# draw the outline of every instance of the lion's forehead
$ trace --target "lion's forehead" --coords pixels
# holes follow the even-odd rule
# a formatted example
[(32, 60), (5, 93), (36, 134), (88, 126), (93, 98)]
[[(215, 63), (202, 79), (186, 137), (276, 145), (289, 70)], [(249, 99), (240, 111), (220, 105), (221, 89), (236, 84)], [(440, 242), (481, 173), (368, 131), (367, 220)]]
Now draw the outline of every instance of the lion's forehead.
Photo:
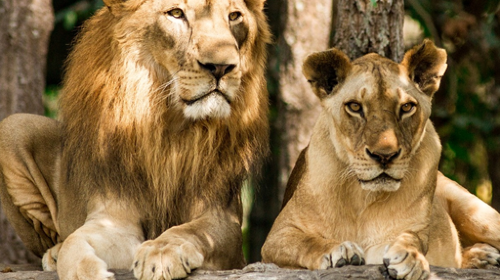
[(183, 9), (185, 13), (194, 18), (202, 18), (206, 17), (210, 15), (229, 11), (233, 9), (240, 9), (246, 6), (244, 0), (178, 0), (164, 1), (160, 0), (156, 0), (152, 2), (152, 6), (154, 10), (162, 10), (167, 11), (174, 8), (179, 8)]

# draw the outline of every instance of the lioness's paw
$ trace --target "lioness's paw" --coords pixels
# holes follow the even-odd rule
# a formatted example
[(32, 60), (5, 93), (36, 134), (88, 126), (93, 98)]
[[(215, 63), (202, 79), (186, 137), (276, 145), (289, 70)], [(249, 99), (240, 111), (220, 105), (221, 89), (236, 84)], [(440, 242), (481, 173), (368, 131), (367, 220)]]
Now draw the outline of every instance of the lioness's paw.
[(42, 266), (44, 271), (56, 271), (57, 269), (57, 261), (60, 248), (62, 244), (63, 243), (59, 243), (47, 250), (43, 256), (42, 261)]
[(490, 245), (482, 243), (478, 243), (470, 247), (465, 248), (463, 251), (462, 268), (488, 268), (488, 266), (500, 266), (500, 254), (498, 250)]
[(388, 273), (391, 277), (396, 279), (419, 280), (428, 279), (430, 275), (430, 271), (429, 264), (424, 255), (419, 252), (416, 248), (410, 247), (405, 247), (401, 245), (394, 245), (389, 247), (383, 257), (383, 261)]
[(139, 248), (135, 256), (133, 266), (134, 276), (140, 280), (167, 280), (187, 277), (189, 273), (203, 264), (204, 258), (202, 254), (197, 250), (193, 244), (185, 240), (179, 239), (175, 239), (168, 242), (157, 241), (153, 240), (144, 242)]
[(364, 252), (360, 246), (355, 243), (348, 241), (342, 243), (336, 247), (329, 253), (323, 256), (320, 264), (319, 269), (323, 269), (335, 267), (341, 267), (345, 265), (365, 265), (365, 259)]

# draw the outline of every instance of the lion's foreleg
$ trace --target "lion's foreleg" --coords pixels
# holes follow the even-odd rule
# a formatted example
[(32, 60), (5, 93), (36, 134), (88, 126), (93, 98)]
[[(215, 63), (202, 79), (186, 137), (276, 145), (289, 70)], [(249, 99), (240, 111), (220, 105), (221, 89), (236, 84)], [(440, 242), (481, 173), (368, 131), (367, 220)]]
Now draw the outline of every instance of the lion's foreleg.
[(143, 240), (143, 234), (137, 218), (131, 209), (127, 208), (122, 204), (111, 202), (97, 204), (89, 214), (84, 225), (71, 234), (64, 240), (59, 252), (57, 262), (57, 268), (58, 274), (61, 280), (77, 280), (91, 279), (95, 280), (108, 279), (113, 279), (113, 273), (107, 271), (108, 268), (123, 269), (129, 269), (132, 267), (133, 257), (137, 248)]
[(181, 225), (170, 228), (157, 238), (143, 243), (138, 250), (134, 262), (134, 274), (136, 278), (152, 280), (184, 278), (196, 268), (213, 269), (226, 269), (241, 268), (244, 264), (242, 252), (242, 240), (241, 227), (238, 216), (232, 211), (212, 210), (206, 212), (197, 219)]

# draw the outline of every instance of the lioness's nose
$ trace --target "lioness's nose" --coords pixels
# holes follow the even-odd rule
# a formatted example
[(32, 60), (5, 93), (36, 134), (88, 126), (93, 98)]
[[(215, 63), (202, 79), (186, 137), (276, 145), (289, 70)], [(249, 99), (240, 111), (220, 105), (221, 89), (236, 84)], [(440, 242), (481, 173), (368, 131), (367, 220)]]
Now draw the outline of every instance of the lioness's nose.
[(392, 162), (394, 159), (398, 157), (401, 151), (401, 150), (395, 151), (397, 152), (376, 151), (370, 151), (367, 147), (366, 149), (366, 153), (367, 153), (369, 157), (383, 165), (384, 167), (388, 164)]
[(221, 64), (205, 63), (205, 64), (198, 61), (199, 64), (202, 68), (207, 70), (211, 72), (217, 80), (218, 80), (233, 70), (236, 66), (235, 64)]

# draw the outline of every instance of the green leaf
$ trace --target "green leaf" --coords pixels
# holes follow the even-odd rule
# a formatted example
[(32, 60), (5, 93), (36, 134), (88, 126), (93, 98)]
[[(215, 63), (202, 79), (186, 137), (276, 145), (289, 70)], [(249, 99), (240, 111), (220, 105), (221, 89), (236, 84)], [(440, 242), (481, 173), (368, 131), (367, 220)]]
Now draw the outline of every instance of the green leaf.
[(78, 20), (78, 16), (76, 12), (72, 10), (70, 10), (64, 14), (63, 27), (67, 30), (72, 30), (75, 26)]

